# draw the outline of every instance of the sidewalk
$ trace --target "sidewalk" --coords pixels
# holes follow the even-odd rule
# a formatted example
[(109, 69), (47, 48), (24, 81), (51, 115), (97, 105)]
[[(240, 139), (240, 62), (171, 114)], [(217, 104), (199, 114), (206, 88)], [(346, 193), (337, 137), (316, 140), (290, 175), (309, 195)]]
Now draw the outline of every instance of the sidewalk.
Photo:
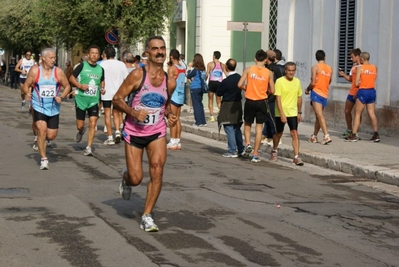
[[(329, 129), (329, 133), (333, 141), (329, 145), (313, 144), (306, 141), (313, 132), (313, 124), (305, 123), (300, 123), (298, 131), (300, 139), (300, 156), (305, 163), (304, 168), (306, 168), (306, 163), (309, 163), (326, 168), (390, 184), (399, 185), (399, 139), (385, 136), (381, 136), (381, 142), (377, 143), (368, 142), (372, 135), (359, 133), (362, 140), (357, 142), (346, 142), (339, 137), (344, 129)], [(212, 139), (223, 141), (227, 141), (223, 127), (218, 134), (217, 122), (208, 122), (206, 127), (196, 127), (191, 125), (194, 123), (194, 115), (189, 113), (189, 107), (185, 105), (182, 109), (181, 115), (182, 131), (188, 132)], [(282, 140), (282, 145), (279, 145), (278, 152), (279, 157), (286, 157), (293, 158), (293, 151), (288, 126), (286, 125)], [(260, 156), (262, 160), (270, 160), (271, 147), (262, 143)], [(322, 140), (322, 131), (319, 132), (318, 139)], [(209, 118), (209, 112), (205, 109), (206, 117)], [(252, 129), (253, 135), (251, 140), (253, 143), (254, 131), (254, 125)]]

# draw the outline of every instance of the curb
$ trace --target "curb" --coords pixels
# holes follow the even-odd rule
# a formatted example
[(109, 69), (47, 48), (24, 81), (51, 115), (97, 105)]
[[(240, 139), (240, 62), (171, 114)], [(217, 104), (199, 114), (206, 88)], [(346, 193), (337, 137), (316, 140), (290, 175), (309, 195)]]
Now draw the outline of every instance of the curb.
[[(369, 165), (346, 158), (335, 155), (321, 153), (308, 150), (304, 150), (300, 152), (301, 159), (306, 163), (308, 163), (333, 170), (376, 181), (399, 186), (399, 169), (397, 170), (389, 168)], [(189, 124), (189, 122), (182, 120), (182, 131), (219, 141), (227, 142), (226, 135), (222, 129), (220, 133), (214, 130), (209, 131), (209, 128), (195, 127)], [(279, 146), (278, 153), (279, 157), (293, 158), (293, 150), (291, 146), (283, 144)], [(260, 149), (263, 153), (270, 154), (272, 149), (271, 147), (262, 145)]]

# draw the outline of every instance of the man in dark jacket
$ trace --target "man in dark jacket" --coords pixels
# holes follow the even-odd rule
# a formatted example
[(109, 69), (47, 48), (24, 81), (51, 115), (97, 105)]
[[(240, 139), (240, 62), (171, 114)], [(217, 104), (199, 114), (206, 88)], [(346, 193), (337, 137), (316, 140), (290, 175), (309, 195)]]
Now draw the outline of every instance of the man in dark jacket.
[[(267, 99), (269, 107), (269, 113), (262, 132), (262, 143), (269, 145), (273, 145), (273, 137), (276, 132), (275, 129), (275, 96), (272, 94), (268, 94), (268, 99)], [(266, 66), (269, 70), (273, 72), (273, 80), (276, 84), (276, 80), (281, 77), (284, 76), (284, 72), (282, 72), (280, 67), (275, 63), (276, 57), (276, 53), (272, 50), (267, 50), (267, 55)], [(280, 143), (281, 145), (281, 140)]]
[(222, 155), (223, 157), (234, 158), (241, 156), (244, 150), (243, 139), (241, 130), (242, 120), (242, 101), (241, 90), (237, 85), (241, 77), (242, 76), (235, 72), (237, 62), (233, 59), (229, 59), (226, 63), (227, 76), (221, 83), (216, 92), (218, 107), (220, 110), (218, 117), (219, 132), (222, 125), (224, 126), (228, 141), (228, 151)]

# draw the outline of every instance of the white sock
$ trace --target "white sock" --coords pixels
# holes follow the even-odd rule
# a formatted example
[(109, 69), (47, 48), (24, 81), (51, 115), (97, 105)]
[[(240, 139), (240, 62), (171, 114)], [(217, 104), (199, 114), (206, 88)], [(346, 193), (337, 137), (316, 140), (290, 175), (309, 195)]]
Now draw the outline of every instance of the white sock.
[(113, 140), (113, 136), (111, 135), (112, 136), (108, 136), (108, 140)]
[(180, 138), (176, 138), (176, 142), (177, 144), (180, 143)]

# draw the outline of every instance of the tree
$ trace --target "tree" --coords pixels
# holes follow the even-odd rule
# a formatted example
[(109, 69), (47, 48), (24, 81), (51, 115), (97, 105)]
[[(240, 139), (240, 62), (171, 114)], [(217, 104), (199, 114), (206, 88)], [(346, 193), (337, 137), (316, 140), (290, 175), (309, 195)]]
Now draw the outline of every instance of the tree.
[(78, 43), (85, 47), (94, 44), (104, 47), (106, 43), (104, 36), (106, 30), (115, 26), (119, 32), (119, 36), (122, 42), (128, 44), (133, 44), (155, 34), (161, 34), (166, 26), (167, 19), (171, 16), (174, 5), (174, 0), (84, 0), (2, 0), (0, 11), (0, 46), (7, 50), (22, 51), (25, 47), (38, 51), (44, 47), (53, 46), (61, 42), (68, 50)]

